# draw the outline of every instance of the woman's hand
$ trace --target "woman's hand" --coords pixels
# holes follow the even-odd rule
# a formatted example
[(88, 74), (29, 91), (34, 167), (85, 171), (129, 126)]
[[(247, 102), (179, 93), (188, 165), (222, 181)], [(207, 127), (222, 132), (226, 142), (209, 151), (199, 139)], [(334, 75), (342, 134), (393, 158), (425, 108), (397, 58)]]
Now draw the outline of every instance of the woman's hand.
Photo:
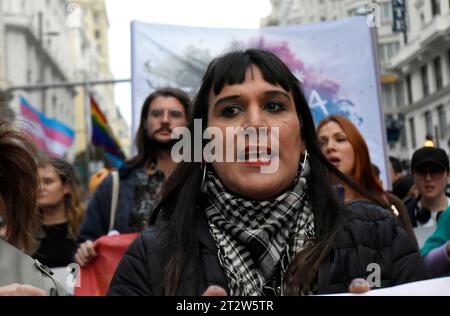
[(75, 255), (75, 257), (76, 263), (83, 267), (93, 260), (97, 255), (95, 249), (94, 243), (93, 242), (88, 240), (80, 245)]
[(370, 291), (370, 287), (366, 279), (358, 278), (353, 280), (352, 281), (349, 287), (349, 292), (353, 294), (362, 294), (367, 292)]
[(227, 296), (227, 292), (222, 288), (218, 286), (209, 286), (206, 291), (201, 295), (204, 296)]
[(9, 285), (0, 287), (0, 296), (47, 296), (47, 294), (45, 291), (29, 285), (13, 284)]

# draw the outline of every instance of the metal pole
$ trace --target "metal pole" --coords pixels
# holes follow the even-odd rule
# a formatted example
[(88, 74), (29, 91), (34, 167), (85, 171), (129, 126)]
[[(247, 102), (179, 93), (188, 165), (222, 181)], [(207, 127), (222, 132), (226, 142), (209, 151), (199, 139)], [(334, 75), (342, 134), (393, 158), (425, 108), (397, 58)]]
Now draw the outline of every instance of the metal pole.
[(384, 163), (385, 167), (384, 169), (386, 178), (385, 189), (392, 190), (392, 180), (390, 177), (389, 169), (388, 148), (386, 130), (385, 121), (384, 108), (382, 98), (382, 93), (380, 81), (381, 76), (380, 69), (381, 71), (381, 66), (378, 53), (378, 35), (377, 28), (373, 27), (371, 29), (372, 49), (374, 56), (375, 75), (377, 83), (377, 89), (378, 99), (380, 102), (379, 114), (381, 125), (382, 136), (382, 140), (383, 148), (385, 153), (384, 157)]
[(89, 183), (90, 173), (90, 138), (92, 134), (91, 129), (91, 115), (90, 104), (89, 85), (85, 84), (83, 87), (84, 94), (85, 98), (85, 137), (86, 144), (85, 155), (85, 165), (86, 185), (90, 184)]
[(86, 85), (90, 86), (99, 85), (114, 84), (123, 83), (127, 83), (131, 82), (131, 79), (119, 79), (117, 80), (106, 80), (90, 81), (72, 82), (68, 82), (50, 83), (34, 85), (18, 86), (8, 88), (6, 91), (7, 93), (19, 90), (29, 91), (42, 90), (50, 89), (65, 88), (72, 88), (80, 86), (82, 87)]
[[(45, 60), (43, 37), (43, 14), (40, 10), (38, 13), (38, 51), (40, 51), (40, 56), (41, 61), (39, 67), (39, 81), (38, 79), (39, 84), (43, 84), (45, 80), (44, 76), (45, 76), (44, 72), (45, 70), (44, 68)], [(41, 94), (41, 108), (44, 113), (48, 113), (46, 105), (46, 93), (45, 89), (42, 89)]]

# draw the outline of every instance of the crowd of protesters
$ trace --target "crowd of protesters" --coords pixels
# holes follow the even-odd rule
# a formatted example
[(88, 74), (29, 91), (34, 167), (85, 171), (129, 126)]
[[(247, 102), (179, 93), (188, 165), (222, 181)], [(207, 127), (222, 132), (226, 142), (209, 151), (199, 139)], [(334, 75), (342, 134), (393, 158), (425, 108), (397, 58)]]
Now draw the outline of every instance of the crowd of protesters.
[[(0, 295), (67, 295), (66, 291), (52, 274), (50, 268), (64, 267), (75, 262), (84, 268), (92, 265), (98, 256), (96, 240), (113, 232), (117, 234), (138, 233), (136, 238), (122, 257), (109, 287), (108, 295), (209, 295), (213, 285), (226, 295), (301, 295), (358, 292), (354, 284), (361, 285), (368, 276), (367, 265), (378, 263), (381, 269), (381, 287), (387, 287), (437, 277), (450, 275), (450, 199), (446, 194), (450, 166), (448, 156), (442, 148), (422, 147), (412, 154), (410, 167), (406, 170), (398, 159), (389, 156), (389, 167), (392, 191), (385, 190), (367, 144), (357, 127), (347, 118), (337, 115), (327, 117), (316, 126), (299, 82), (279, 58), (264, 50), (250, 49), (219, 56), (210, 63), (193, 102), (184, 91), (173, 88), (159, 89), (149, 95), (143, 104), (136, 139), (137, 154), (116, 171), (104, 169), (93, 175), (89, 187), (91, 195), (85, 208), (74, 166), (62, 159), (40, 154), (26, 134), (0, 119)], [(224, 131), (229, 127), (279, 128), (279, 168), (273, 173), (260, 173), (263, 162), (219, 162), (195, 161), (195, 153), (192, 149), (192, 160), (179, 163), (173, 162), (171, 152), (176, 140), (171, 138), (174, 128), (187, 127), (194, 143), (196, 119), (202, 119), (203, 127)], [(247, 144), (246, 154), (260, 151), (259, 144)], [(240, 150), (223, 144), (223, 152)]]

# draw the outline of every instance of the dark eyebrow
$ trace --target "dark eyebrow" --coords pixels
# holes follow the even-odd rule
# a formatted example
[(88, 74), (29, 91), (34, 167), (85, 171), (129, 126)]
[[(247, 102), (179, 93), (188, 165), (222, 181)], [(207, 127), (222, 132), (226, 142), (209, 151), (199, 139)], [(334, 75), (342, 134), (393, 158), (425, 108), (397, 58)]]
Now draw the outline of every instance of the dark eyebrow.
[(215, 106), (219, 105), (228, 101), (231, 101), (239, 98), (241, 96), (239, 95), (229, 95), (231, 96), (227, 96), (219, 99), (215, 102), (214, 106)]
[(269, 90), (271, 91), (266, 91), (265, 94), (267, 96), (280, 96), (280, 95), (286, 98), (290, 101), (291, 100), (289, 94), (286, 93), (282, 91), (276, 90)]

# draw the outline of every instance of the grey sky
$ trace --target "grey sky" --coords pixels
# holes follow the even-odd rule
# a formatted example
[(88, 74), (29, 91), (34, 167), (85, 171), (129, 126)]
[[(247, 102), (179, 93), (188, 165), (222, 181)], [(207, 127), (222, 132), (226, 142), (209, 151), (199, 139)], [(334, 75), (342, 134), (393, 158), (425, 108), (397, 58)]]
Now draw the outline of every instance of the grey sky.
[[(258, 28), (261, 18), (269, 15), (271, 7), (269, 0), (106, 0), (107, 11), (110, 24), (109, 37), (110, 63), (113, 75), (116, 79), (131, 78), (130, 53), (130, 21), (135, 20), (148, 22), (203, 27), (238, 28)], [(116, 86), (115, 91), (116, 102), (127, 122), (131, 125), (131, 89), (129, 84), (121, 84)]]

